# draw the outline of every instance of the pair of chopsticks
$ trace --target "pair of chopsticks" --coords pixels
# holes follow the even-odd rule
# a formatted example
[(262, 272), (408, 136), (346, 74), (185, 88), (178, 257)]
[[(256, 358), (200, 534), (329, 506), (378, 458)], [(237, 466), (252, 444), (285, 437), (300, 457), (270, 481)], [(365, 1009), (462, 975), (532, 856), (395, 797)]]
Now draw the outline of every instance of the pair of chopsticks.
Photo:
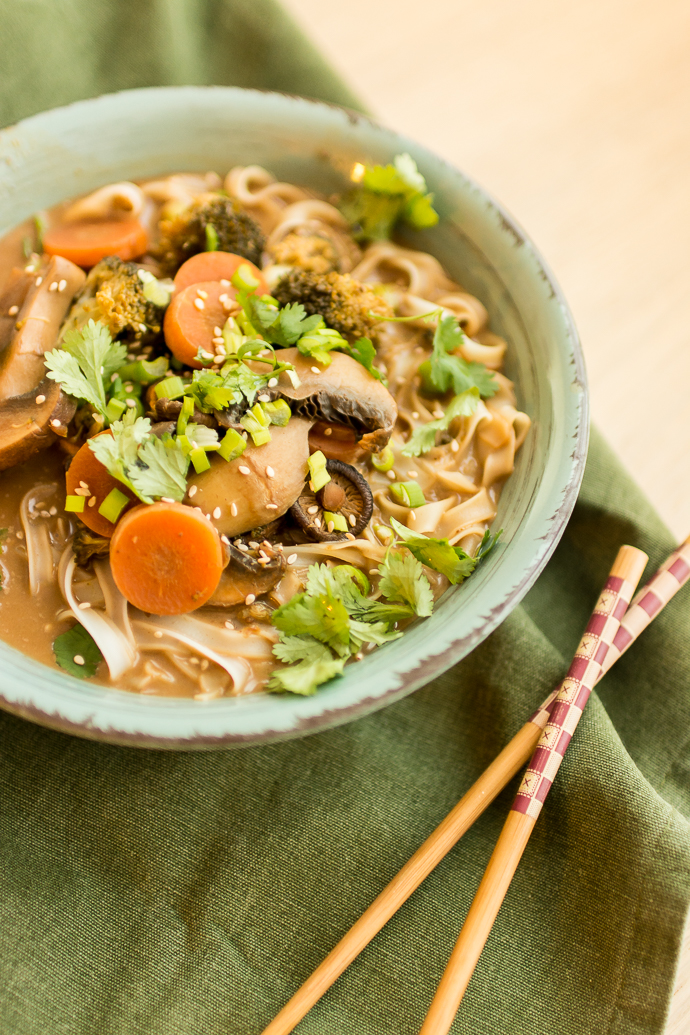
[(575, 655), (565, 680), (543, 703), (487, 769), (264, 1030), (263, 1035), (288, 1035), (352, 962), (525, 764), (529, 765), (419, 1035), (447, 1035), (535, 823), (592, 688), (690, 578), (690, 536), (630, 602), (648, 557), (636, 548), (625, 546), (620, 550)]

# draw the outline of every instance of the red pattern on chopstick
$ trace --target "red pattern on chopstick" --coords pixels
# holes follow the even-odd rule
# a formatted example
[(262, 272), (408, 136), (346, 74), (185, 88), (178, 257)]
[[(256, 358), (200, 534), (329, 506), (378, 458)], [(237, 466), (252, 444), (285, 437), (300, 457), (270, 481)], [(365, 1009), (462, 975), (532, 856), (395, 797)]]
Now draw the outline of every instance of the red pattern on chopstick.
[(602, 673), (603, 665), (634, 591), (632, 584), (618, 577), (610, 576), (605, 584), (565, 679), (559, 688), (545, 727), (519, 788), (512, 809), (536, 819), (555, 777), (593, 687)]

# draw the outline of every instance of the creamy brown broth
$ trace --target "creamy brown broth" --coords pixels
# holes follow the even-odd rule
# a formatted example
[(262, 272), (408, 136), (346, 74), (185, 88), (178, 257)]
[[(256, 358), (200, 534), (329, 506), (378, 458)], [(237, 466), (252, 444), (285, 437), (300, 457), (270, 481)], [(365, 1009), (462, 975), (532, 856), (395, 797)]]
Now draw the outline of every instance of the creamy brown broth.
[[(336, 543), (310, 543), (295, 527), (282, 526), (272, 539), (290, 560), (284, 578), (266, 595), (229, 608), (205, 605), (189, 617), (207, 622), (211, 658), (172, 634), (166, 621), (125, 606), (138, 652), (130, 668), (112, 680), (103, 662), (92, 681), (139, 693), (207, 698), (262, 690), (275, 664), (269, 652), (277, 634), (270, 624), (271, 611), (301, 589), (310, 563), (352, 563), (368, 573), (375, 594), (378, 580), (377, 566), (386, 552), (386, 526), (393, 515), (413, 530), (447, 538), (472, 553), (495, 514), (503, 482), (512, 469), (514, 455), (528, 430), (529, 419), (517, 409), (511, 383), (499, 373), (506, 344), (488, 330), (487, 315), (480, 302), (449, 279), (432, 257), (387, 243), (371, 244), (363, 253), (327, 210), (331, 207), (297, 186), (277, 184), (268, 173), (237, 169), (228, 174), (224, 187), (269, 236), (264, 270), (266, 277), (289, 257), (295, 227), (320, 227), (339, 256), (339, 270), (389, 293), (386, 298), (399, 316), (421, 314), (438, 305), (455, 314), (468, 335), (463, 358), (482, 363), (495, 372), (500, 391), (479, 404), (478, 416), (463, 418), (444, 442), (420, 457), (404, 457), (399, 451), (412, 432), (442, 415), (442, 405), (420, 395), (415, 371), (430, 352), (429, 325), (420, 319), (408, 324), (386, 323), (380, 330), (377, 361), (384, 367), (399, 413), (391, 444), (396, 461), (390, 473), (375, 470), (364, 453), (349, 459), (370, 484), (375, 509), (369, 525), (358, 537)], [(0, 528), (7, 529), (0, 554), (3, 582), (0, 598), (0, 637), (12, 646), (54, 669), (53, 640), (74, 625), (75, 616), (58, 585), (58, 564), (80, 519), (65, 513), (65, 469), (73, 452), (63, 442), (0, 474)], [(170, 177), (149, 186), (145, 214), (152, 240), (156, 238), (159, 218), (222, 181), (209, 177)], [(26, 538), (19, 507), (26, 494), (32, 494), (29, 528), (49, 536), (53, 572), (36, 593), (30, 590)], [(0, 239), (0, 295), (13, 267), (26, 265), (22, 242), (34, 238), (34, 223), (29, 220)], [(107, 607), (103, 587), (92, 566), (77, 571), (73, 587), (77, 599), (98, 611)], [(397, 482), (413, 480), (423, 489), (426, 505), (410, 510), (391, 499), (391, 474)], [(239, 645), (236, 656), (244, 673), (239, 680), (211, 659), (224, 637)], [(445, 577), (425, 568), (436, 599), (448, 587)], [(65, 204), (44, 215), (49, 226), (63, 221)], [(139, 263), (158, 274), (157, 260), (145, 255)], [(136, 348), (128, 358), (146, 357), (150, 350)]]

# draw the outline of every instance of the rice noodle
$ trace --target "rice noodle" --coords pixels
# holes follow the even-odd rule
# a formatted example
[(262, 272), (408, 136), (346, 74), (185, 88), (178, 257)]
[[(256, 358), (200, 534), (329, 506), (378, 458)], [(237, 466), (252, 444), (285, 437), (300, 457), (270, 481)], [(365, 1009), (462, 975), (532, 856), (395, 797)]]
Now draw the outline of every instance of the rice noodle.
[(44, 520), (40, 519), (36, 513), (36, 504), (44, 502), (45, 498), (53, 494), (57, 489), (57, 483), (37, 485), (23, 496), (20, 506), (20, 517), (24, 532), (27, 552), (30, 591), (35, 597), (45, 587), (54, 583), (54, 571), (53, 554), (48, 527)]

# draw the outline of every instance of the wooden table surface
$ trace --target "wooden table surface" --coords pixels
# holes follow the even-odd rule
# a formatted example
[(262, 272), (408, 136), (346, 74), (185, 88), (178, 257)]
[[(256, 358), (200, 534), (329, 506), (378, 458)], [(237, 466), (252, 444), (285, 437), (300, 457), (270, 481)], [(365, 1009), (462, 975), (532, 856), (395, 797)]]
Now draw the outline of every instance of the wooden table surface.
[[(690, 4), (685, 0), (581, 0), (575, 5), (548, 0), (423, 0), (282, 0), (331, 63), (381, 121), (423, 143), (464, 170), (500, 199), (532, 236), (565, 291), (581, 334), (589, 373), (593, 419), (679, 540), (690, 532), (690, 64)], [(686, 1035), (690, 1027), (690, 933), (689, 929), (666, 1035)]]

